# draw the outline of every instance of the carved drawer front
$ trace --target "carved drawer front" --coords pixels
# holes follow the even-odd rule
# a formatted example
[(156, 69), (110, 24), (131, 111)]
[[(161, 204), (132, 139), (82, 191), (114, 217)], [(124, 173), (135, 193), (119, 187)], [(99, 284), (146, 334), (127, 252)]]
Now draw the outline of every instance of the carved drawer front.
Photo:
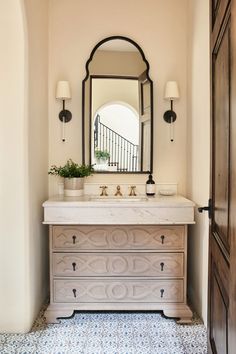
[(110, 250), (129, 249), (137, 250), (141, 249), (152, 250), (184, 249), (184, 226), (149, 226), (151, 225), (125, 226), (103, 226), (99, 225), (95, 226), (67, 226), (53, 226), (53, 249), (83, 250), (104, 249)]
[(184, 253), (122, 253), (124, 254), (110, 253), (53, 253), (53, 272), (54, 276), (133, 276), (145, 276), (168, 277), (168, 276), (175, 277), (183, 277)]
[(117, 280), (109, 279), (95, 279), (90, 278), (89, 280), (82, 279), (78, 280), (54, 280), (54, 301), (61, 303), (79, 303), (126, 302), (133, 302), (137, 303), (150, 302), (155, 303), (170, 302), (168, 303), (174, 302), (178, 303), (184, 301), (183, 290), (183, 280), (154, 280), (156, 279), (149, 280), (141, 279), (137, 280), (133, 279), (121, 279)]

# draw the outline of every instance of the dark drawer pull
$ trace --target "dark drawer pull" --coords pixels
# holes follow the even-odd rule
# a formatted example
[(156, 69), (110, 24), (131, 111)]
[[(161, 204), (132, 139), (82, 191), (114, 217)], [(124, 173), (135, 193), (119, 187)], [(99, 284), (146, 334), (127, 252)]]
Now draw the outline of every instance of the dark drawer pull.
[(73, 242), (73, 244), (75, 244), (76, 238), (76, 236), (74, 235), (72, 236)]
[(162, 299), (164, 294), (164, 289), (162, 289), (160, 290), (161, 296)]
[(72, 289), (75, 299), (77, 295), (76, 294), (76, 289)]
[(74, 262), (72, 263), (73, 271), (76, 271), (76, 263)]
[(163, 235), (161, 235), (161, 243), (164, 244), (164, 242), (165, 236)]
[(161, 269), (162, 272), (164, 269), (164, 263), (162, 262), (160, 263)]

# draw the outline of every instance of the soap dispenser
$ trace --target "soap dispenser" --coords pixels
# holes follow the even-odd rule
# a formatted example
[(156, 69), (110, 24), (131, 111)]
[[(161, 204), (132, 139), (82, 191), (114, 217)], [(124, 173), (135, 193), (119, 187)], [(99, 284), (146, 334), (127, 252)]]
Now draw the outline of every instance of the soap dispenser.
[(146, 182), (146, 195), (149, 196), (154, 196), (155, 194), (155, 183), (153, 179), (152, 174), (149, 174), (149, 177), (147, 181)]

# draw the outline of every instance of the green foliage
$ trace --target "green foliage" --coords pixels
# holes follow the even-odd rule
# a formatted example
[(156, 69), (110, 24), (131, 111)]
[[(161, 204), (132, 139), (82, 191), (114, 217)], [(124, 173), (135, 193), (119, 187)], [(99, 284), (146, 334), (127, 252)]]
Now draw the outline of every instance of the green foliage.
[(108, 151), (104, 150), (105, 151), (99, 150), (95, 150), (95, 157), (98, 159), (105, 160), (109, 159), (110, 155), (110, 153)]
[(91, 175), (94, 170), (93, 171), (93, 166), (83, 164), (79, 165), (76, 163), (71, 160), (73, 159), (69, 159), (64, 166), (60, 166), (58, 167), (54, 165), (52, 165), (48, 173), (48, 174), (62, 177), (67, 178), (82, 177), (86, 177)]

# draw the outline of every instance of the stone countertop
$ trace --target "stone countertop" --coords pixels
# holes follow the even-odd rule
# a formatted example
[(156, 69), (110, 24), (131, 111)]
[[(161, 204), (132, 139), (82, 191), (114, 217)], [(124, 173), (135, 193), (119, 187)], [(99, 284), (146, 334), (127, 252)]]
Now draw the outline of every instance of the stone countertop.
[(75, 207), (97, 207), (101, 208), (101, 206), (105, 208), (116, 207), (120, 208), (121, 207), (137, 208), (146, 207), (155, 207), (159, 208), (164, 207), (173, 208), (180, 207), (194, 207), (195, 205), (192, 201), (187, 199), (184, 197), (179, 195), (169, 196), (164, 196), (158, 195), (154, 197), (139, 196), (135, 197), (104, 197), (92, 196), (86, 195), (78, 197), (67, 197), (59, 195), (52, 197), (43, 203), (43, 208), (52, 207), (62, 207), (66, 208)]
[[(145, 225), (156, 224), (154, 225), (163, 224), (167, 225), (176, 224), (194, 224), (194, 203), (191, 201), (181, 196), (162, 196), (150, 197), (145, 200), (143, 196), (135, 197), (139, 199), (135, 201), (130, 201), (131, 197), (121, 198), (117, 197), (119, 200), (109, 200), (108, 196), (106, 201), (96, 196), (86, 196), (74, 197), (55, 196), (43, 203), (44, 211), (44, 224), (48, 224), (89, 225), (133, 225), (138, 224)], [(97, 201), (92, 199), (97, 197)], [(126, 198), (130, 199), (128, 202)]]

